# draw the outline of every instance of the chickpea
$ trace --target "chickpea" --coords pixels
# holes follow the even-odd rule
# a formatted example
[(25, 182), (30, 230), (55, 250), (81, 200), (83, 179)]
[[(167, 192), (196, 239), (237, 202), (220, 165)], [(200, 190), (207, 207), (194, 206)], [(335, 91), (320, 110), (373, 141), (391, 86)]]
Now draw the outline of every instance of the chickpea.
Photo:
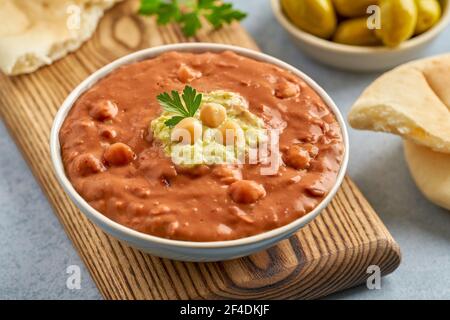
[(104, 158), (107, 163), (111, 165), (120, 166), (129, 164), (130, 162), (134, 160), (136, 156), (132, 149), (128, 145), (118, 142), (120, 143), (115, 143), (109, 146), (106, 150), (104, 154)]
[(220, 179), (220, 181), (226, 184), (231, 184), (239, 180), (242, 180), (242, 173), (240, 169), (236, 167), (228, 166), (224, 165), (221, 165), (217, 166), (213, 169), (212, 174), (216, 177)]
[(180, 66), (179, 70), (178, 68), (178, 73), (177, 75), (179, 80), (184, 83), (188, 83), (202, 76), (202, 73), (199, 71), (195, 70), (184, 64)]
[(117, 131), (112, 128), (106, 127), (105, 128), (101, 128), (99, 132), (100, 136), (106, 139), (110, 140), (115, 138), (116, 136), (117, 138)]
[(200, 118), (203, 123), (207, 126), (212, 128), (216, 128), (223, 123), (223, 122), (226, 118), (226, 110), (222, 105), (215, 103), (207, 103), (202, 106), (200, 113)]
[(93, 118), (100, 121), (111, 120), (118, 114), (118, 109), (117, 105), (113, 102), (109, 100), (100, 100), (92, 105), (91, 109), (89, 111), (89, 115)]
[(266, 195), (266, 192), (263, 186), (259, 184), (254, 181), (248, 180), (241, 180), (235, 182), (229, 186), (228, 192), (233, 201), (237, 203), (248, 204), (254, 203), (258, 200)]
[(231, 120), (227, 120), (221, 125), (220, 130), (222, 137), (222, 143), (227, 145), (231, 145), (234, 144), (244, 138), (244, 134), (242, 128), (235, 121)]
[(202, 137), (202, 126), (200, 122), (196, 119), (192, 117), (190, 117), (182, 120), (176, 125), (172, 131), (171, 136), (172, 141), (176, 141), (181, 142), (186, 144), (188, 143), (193, 144)]
[(82, 176), (86, 176), (92, 174), (98, 173), (106, 170), (105, 169), (105, 168), (99, 159), (94, 156), (93, 154), (88, 153), (86, 154), (82, 154), (78, 156), (74, 159), (74, 168), (77, 173)]
[(281, 99), (285, 99), (294, 97), (298, 95), (300, 91), (299, 87), (298, 85), (286, 80), (283, 80), (278, 83), (276, 88), (275, 91), (275, 96)]
[(298, 145), (293, 145), (285, 154), (284, 159), (287, 165), (291, 166), (295, 169), (300, 170), (308, 168), (310, 165), (311, 157), (309, 151), (304, 148)]

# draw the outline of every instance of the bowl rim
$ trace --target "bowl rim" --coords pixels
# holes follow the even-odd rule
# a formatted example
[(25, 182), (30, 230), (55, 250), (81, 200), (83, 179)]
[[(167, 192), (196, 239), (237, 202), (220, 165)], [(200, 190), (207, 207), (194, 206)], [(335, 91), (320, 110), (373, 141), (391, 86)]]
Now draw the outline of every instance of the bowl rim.
[[(344, 179), (349, 159), (349, 140), (347, 127), (340, 111), (329, 95), (311, 78), (296, 68), (278, 59), (260, 52), (236, 46), (211, 43), (179, 43), (154, 47), (141, 50), (122, 57), (101, 68), (89, 76), (83, 81), (68, 95), (55, 116), (50, 135), (50, 151), (54, 171), (61, 186), (79, 208), (81, 212), (87, 216), (103, 229), (105, 225), (110, 230), (115, 231), (114, 236), (120, 239), (118, 233), (126, 238), (175, 247), (213, 249), (234, 247), (258, 243), (297, 230), (315, 218), (328, 204), (334, 196)], [(140, 232), (120, 224), (110, 219), (89, 205), (74, 188), (65, 173), (61, 155), (59, 139), (59, 131), (68, 113), (77, 99), (87, 90), (98, 81), (120, 66), (155, 57), (165, 52), (171, 51), (188, 52), (220, 52), (229, 50), (243, 56), (278, 66), (291, 72), (302, 79), (311, 86), (333, 112), (340, 126), (342, 134), (344, 147), (345, 148), (340, 169), (332, 188), (324, 199), (308, 214), (280, 227), (253, 236), (232, 240), (199, 242), (168, 239)]]
[(423, 33), (405, 41), (397, 47), (392, 48), (384, 46), (359, 46), (336, 43), (329, 40), (323, 39), (306, 32), (300, 29), (291, 22), (284, 14), (280, 4), (280, 0), (271, 0), (271, 6), (275, 17), (285, 30), (287, 30), (291, 35), (308, 43), (308, 44), (328, 50), (339, 51), (337, 52), (352, 54), (375, 54), (399, 52), (408, 50), (429, 41), (440, 33), (446, 28), (450, 21), (450, 0), (445, 0), (445, 8), (443, 8), (441, 17), (438, 23), (430, 29)]

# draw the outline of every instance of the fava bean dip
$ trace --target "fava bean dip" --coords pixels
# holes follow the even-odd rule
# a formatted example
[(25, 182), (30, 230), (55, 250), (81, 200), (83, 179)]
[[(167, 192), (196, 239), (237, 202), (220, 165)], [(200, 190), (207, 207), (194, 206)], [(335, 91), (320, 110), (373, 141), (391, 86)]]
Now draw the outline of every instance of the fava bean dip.
[[(120, 67), (91, 87), (74, 104), (61, 128), (59, 137), (66, 174), (76, 190), (91, 206), (112, 220), (141, 232), (165, 238), (192, 241), (216, 241), (236, 239), (258, 234), (287, 224), (313, 210), (329, 192), (335, 183), (344, 154), (344, 145), (340, 127), (333, 113), (316, 92), (299, 77), (274, 65), (250, 59), (228, 51), (218, 53), (192, 53), (168, 52), (157, 57)], [(250, 147), (254, 145), (276, 147), (250, 161)], [(193, 156), (193, 161), (178, 160), (171, 155), (175, 152), (185, 152)], [(188, 132), (188, 139), (181, 139), (177, 133)], [(238, 161), (243, 152), (245, 161)], [(261, 170), (272, 166), (273, 170)]]

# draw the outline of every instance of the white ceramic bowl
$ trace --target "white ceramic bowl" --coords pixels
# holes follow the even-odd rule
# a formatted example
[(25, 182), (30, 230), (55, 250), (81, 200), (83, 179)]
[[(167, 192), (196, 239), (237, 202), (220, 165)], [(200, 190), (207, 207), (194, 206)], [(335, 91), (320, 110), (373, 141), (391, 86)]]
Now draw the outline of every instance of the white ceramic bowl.
[[(50, 140), (51, 156), (57, 178), (65, 191), (76, 205), (87, 217), (104, 231), (116, 238), (125, 242), (134, 247), (154, 255), (177, 260), (192, 261), (212, 261), (225, 260), (245, 256), (272, 246), (279, 241), (287, 238), (317, 216), (327, 205), (335, 194), (343, 180), (347, 166), (349, 149), (347, 129), (343, 118), (335, 104), (322, 88), (306, 75), (293, 67), (270, 56), (251, 50), (227, 45), (200, 43), (186, 43), (149, 48), (123, 57), (107, 65), (94, 73), (73, 90), (64, 102), (57, 114), (53, 124)], [(171, 240), (141, 233), (119, 224), (111, 220), (90, 206), (76, 191), (66, 176), (61, 158), (59, 138), (59, 131), (70, 109), (79, 96), (102, 78), (120, 66), (157, 56), (168, 51), (203, 52), (207, 51), (218, 52), (226, 50), (230, 50), (247, 57), (273, 64), (290, 71), (306, 81), (321, 97), (334, 113), (341, 127), (345, 151), (341, 168), (334, 186), (324, 200), (313, 211), (289, 224), (267, 232), (253, 236), (236, 240), (213, 242), (195, 242)]]
[(276, 18), (285, 30), (290, 34), (294, 41), (303, 51), (314, 59), (325, 64), (339, 68), (356, 71), (377, 71), (389, 69), (411, 60), (417, 59), (426, 47), (438, 34), (444, 30), (450, 21), (450, 9), (449, 0), (444, 1), (443, 15), (438, 23), (431, 29), (422, 34), (410, 39), (399, 46), (395, 48), (381, 47), (370, 47), (345, 45), (322, 39), (301, 30), (292, 23), (285, 15), (280, 4), (280, 0), (271, 0), (272, 5), (272, 9)]

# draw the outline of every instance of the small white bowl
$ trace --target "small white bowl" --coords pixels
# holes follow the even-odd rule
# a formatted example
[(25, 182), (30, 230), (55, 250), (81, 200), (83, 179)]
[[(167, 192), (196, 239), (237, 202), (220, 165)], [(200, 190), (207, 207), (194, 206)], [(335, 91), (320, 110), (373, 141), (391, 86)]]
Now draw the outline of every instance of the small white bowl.
[[(293, 67), (273, 57), (254, 51), (234, 46), (204, 43), (186, 43), (158, 47), (146, 49), (123, 57), (107, 65), (94, 73), (73, 90), (62, 105), (55, 118), (52, 128), (50, 139), (51, 158), (57, 178), (65, 191), (76, 205), (87, 217), (104, 231), (112, 236), (148, 253), (158, 256), (177, 260), (190, 261), (212, 261), (225, 260), (245, 256), (267, 248), (290, 236), (317, 216), (328, 204), (335, 194), (343, 180), (347, 168), (349, 147), (347, 128), (340, 112), (336, 105), (320, 86), (307, 76)], [(157, 56), (168, 51), (199, 52), (220, 52), (226, 50), (230, 50), (247, 57), (273, 64), (290, 71), (308, 83), (321, 97), (334, 113), (341, 127), (345, 152), (337, 179), (332, 189), (324, 199), (313, 211), (289, 224), (267, 232), (253, 236), (236, 240), (212, 242), (196, 242), (172, 240), (158, 237), (139, 232), (117, 223), (111, 220), (90, 206), (76, 191), (65, 174), (61, 153), (59, 139), (59, 131), (70, 109), (79, 96), (91, 87), (98, 81), (119, 67), (128, 64)]]
[(336, 43), (315, 36), (301, 30), (292, 23), (285, 15), (280, 4), (280, 0), (271, 0), (272, 5), (272, 9), (277, 20), (292, 37), (294, 41), (303, 51), (314, 59), (328, 65), (339, 68), (356, 71), (377, 71), (389, 69), (411, 60), (417, 59), (425, 48), (439, 33), (443, 31), (450, 21), (450, 5), (448, 5), (448, 0), (444, 1), (443, 13), (439, 22), (431, 29), (422, 34), (412, 38), (395, 48), (382, 47), (354, 46)]

